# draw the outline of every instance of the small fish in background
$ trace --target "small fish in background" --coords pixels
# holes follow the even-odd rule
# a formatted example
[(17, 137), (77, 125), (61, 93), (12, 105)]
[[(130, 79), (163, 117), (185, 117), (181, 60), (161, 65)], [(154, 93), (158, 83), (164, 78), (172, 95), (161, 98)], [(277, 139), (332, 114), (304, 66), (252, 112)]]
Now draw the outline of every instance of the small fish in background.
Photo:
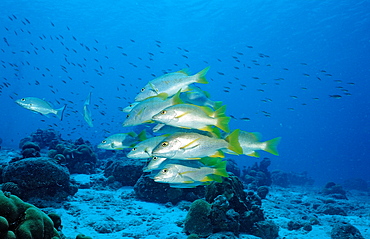
[(343, 97), (340, 95), (329, 95), (329, 97), (336, 99), (340, 99)]
[(124, 133), (120, 133), (112, 135), (103, 140), (97, 147), (101, 149), (112, 150), (121, 150), (134, 147), (139, 141), (142, 141), (146, 139), (146, 131), (144, 130), (138, 135), (134, 132)]
[(92, 117), (91, 116), (91, 112), (89, 108), (89, 107), (91, 100), (91, 96), (92, 94), (91, 91), (85, 101), (83, 108), (83, 115), (84, 119), (90, 127), (93, 127)]
[(243, 154), (254, 157), (259, 157), (257, 150), (262, 150), (270, 153), (277, 156), (279, 155), (277, 149), (277, 145), (280, 143), (281, 137), (278, 137), (267, 141), (261, 142), (260, 143), (261, 134), (256, 132), (252, 133), (240, 130), (238, 139), (241, 146), (243, 150)]
[(205, 76), (209, 69), (209, 67), (207, 67), (193, 76), (189, 76), (187, 72), (183, 70), (173, 73), (169, 73), (154, 79), (154, 80), (150, 81), (142, 88), (140, 93), (135, 97), (135, 101), (142, 101), (146, 99), (160, 94), (165, 92), (169, 96), (176, 94), (180, 90), (182, 92), (190, 90), (188, 87), (191, 84), (196, 82), (197, 83), (207, 84), (208, 82), (205, 77)]
[(39, 113), (48, 117), (49, 117), (48, 114), (55, 114), (61, 121), (63, 118), (63, 114), (65, 110), (66, 106), (66, 105), (58, 109), (54, 109), (52, 105), (48, 102), (42, 99), (41, 99), (34, 97), (27, 97), (16, 100), (15, 102), (19, 105), (26, 109), (30, 110), (34, 112)]

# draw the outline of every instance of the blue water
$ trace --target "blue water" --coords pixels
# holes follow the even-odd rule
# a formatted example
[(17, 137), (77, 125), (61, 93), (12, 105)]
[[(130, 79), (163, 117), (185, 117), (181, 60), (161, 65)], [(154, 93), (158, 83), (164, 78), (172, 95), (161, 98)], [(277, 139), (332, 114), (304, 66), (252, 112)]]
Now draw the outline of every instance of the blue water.
[[(252, 132), (260, 132), (265, 140), (282, 136), (278, 157), (263, 152), (261, 156), (273, 159), (269, 170), (278, 169), (299, 172), (305, 171), (320, 184), (330, 181), (340, 182), (353, 177), (370, 180), (369, 168), (370, 140), (370, 99), (368, 95), (370, 87), (370, 1), (291, 1), (285, 0), (181, 1), (19, 1), (3, 0), (0, 4), (0, 67), (1, 81), (0, 100), (1, 104), (0, 135), (3, 147), (17, 148), (20, 139), (29, 135), (39, 128), (52, 128), (61, 132), (64, 139), (75, 139), (82, 137), (96, 144), (111, 134), (133, 130), (120, 126), (126, 115), (118, 110), (130, 104), (141, 87), (156, 76), (186, 68), (195, 73), (207, 66), (212, 66), (207, 75), (210, 83), (199, 87), (210, 92), (212, 100), (221, 100), (228, 106), (227, 113), (235, 118), (229, 126)], [(18, 106), (13, 100), (28, 96), (45, 98), (59, 108), (66, 103), (68, 107), (63, 121), (33, 113)], [(90, 129), (81, 116), (83, 103), (89, 92), (92, 92), (92, 112), (95, 126)], [(240, 166), (252, 164), (261, 160), (245, 156), (237, 156), (237, 160)], [(340, 100), (328, 95), (341, 95)], [(250, 121), (240, 120), (247, 117)]]

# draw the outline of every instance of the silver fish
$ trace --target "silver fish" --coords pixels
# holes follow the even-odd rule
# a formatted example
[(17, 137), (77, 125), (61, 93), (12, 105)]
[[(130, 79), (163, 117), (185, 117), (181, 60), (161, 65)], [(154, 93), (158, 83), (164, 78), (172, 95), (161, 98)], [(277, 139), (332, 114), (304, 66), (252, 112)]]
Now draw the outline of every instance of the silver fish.
[(25, 108), (34, 112), (36, 112), (46, 116), (49, 117), (48, 114), (55, 114), (61, 121), (63, 118), (63, 114), (66, 107), (66, 105), (65, 105), (59, 109), (54, 109), (52, 105), (48, 102), (44, 100), (34, 97), (24, 97), (26, 98), (22, 98), (15, 101), (16, 103), (24, 108)]
[(83, 113), (84, 119), (90, 127), (93, 127), (92, 117), (91, 116), (91, 112), (89, 108), (90, 103), (91, 99), (91, 92), (90, 92), (86, 100), (85, 101), (83, 108)]
[(136, 96), (135, 101), (141, 101), (146, 99), (157, 95), (162, 93), (166, 93), (169, 97), (175, 94), (180, 90), (183, 92), (189, 90), (188, 87), (191, 84), (196, 82), (206, 84), (208, 83), (205, 76), (209, 69), (207, 66), (206, 68), (194, 75), (190, 76), (184, 71), (180, 71), (166, 74), (155, 79), (149, 82), (142, 88), (140, 93)]

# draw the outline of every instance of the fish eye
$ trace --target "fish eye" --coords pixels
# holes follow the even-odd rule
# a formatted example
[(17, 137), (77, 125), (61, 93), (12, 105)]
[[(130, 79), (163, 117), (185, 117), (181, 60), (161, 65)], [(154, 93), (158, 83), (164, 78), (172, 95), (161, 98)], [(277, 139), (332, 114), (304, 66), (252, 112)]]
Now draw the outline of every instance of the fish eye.
[(137, 148), (135, 146), (132, 150), (132, 151), (136, 151)]
[(143, 88), (142, 87), (141, 92), (144, 92), (145, 90), (145, 88)]
[(27, 99), (23, 98), (22, 97), (21, 101), (25, 101)]
[(167, 173), (168, 171), (168, 169), (164, 169), (163, 168), (162, 173)]
[(169, 143), (168, 142), (164, 142), (160, 145), (163, 147), (169, 146), (168, 145)]
[(151, 159), (153, 160), (154, 160), (154, 161), (158, 159), (159, 158), (155, 156)]
[(166, 114), (167, 111), (166, 110), (162, 110), (160, 113), (163, 115)]
[(102, 143), (104, 144), (108, 141), (105, 140), (103, 140)]
[(127, 118), (131, 117), (130, 116), (129, 113), (126, 117)]

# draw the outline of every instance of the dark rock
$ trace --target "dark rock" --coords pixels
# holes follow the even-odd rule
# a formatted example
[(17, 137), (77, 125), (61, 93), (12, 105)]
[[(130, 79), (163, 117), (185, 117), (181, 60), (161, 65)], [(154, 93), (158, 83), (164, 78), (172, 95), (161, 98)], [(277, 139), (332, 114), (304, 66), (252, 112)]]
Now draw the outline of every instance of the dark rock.
[(341, 185), (336, 184), (333, 182), (328, 182), (325, 186), (323, 190), (322, 189), (322, 194), (325, 195), (329, 195), (335, 198), (340, 199), (349, 199), (346, 197), (346, 193), (343, 189)]
[(232, 158), (228, 158), (227, 160), (227, 164), (226, 169), (227, 171), (233, 173), (234, 175), (239, 177), (240, 175), (240, 169), (237, 164)]
[(31, 198), (38, 198), (44, 200), (60, 202), (64, 200), (70, 195), (74, 195), (78, 190), (70, 182), (70, 175), (67, 168), (58, 164), (52, 159), (45, 157), (41, 157), (37, 158), (27, 158), (11, 163), (5, 167), (2, 175), (4, 182), (12, 182), (19, 188), (20, 194), (25, 201)]
[(344, 210), (344, 209), (338, 206), (331, 204), (325, 204), (318, 207), (317, 212), (320, 213), (328, 215), (338, 215), (347, 216), (347, 214)]
[(209, 239), (238, 239), (237, 235), (236, 237), (232, 232), (221, 232), (213, 234), (206, 238)]
[(288, 230), (292, 231), (293, 230), (298, 230), (303, 227), (303, 223), (299, 221), (289, 221), (287, 225)]
[(279, 227), (272, 221), (260, 221), (256, 223), (253, 228), (253, 235), (257, 236), (263, 239), (275, 239), (279, 237), (278, 233), (279, 231)]
[(304, 230), (308, 232), (311, 231), (312, 231), (312, 225), (309, 223), (304, 223), (303, 228)]
[(363, 237), (358, 229), (352, 225), (348, 223), (339, 223), (334, 226), (331, 232), (331, 239), (364, 239), (364, 237)]
[(23, 157), (23, 158), (40, 157), (40, 148), (36, 143), (28, 141), (29, 142), (25, 142), (22, 146), (22, 150), (21, 153)]
[(261, 199), (265, 199), (269, 191), (269, 188), (266, 186), (262, 186), (257, 189), (257, 194)]

